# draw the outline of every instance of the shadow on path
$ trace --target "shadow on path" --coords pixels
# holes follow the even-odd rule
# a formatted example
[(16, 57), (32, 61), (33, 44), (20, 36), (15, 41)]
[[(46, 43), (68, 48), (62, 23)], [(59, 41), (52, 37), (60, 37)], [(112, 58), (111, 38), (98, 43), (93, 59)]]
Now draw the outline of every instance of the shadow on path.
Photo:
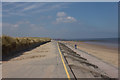
[[(47, 43), (49, 42), (46, 42), (42, 43), (32, 46), (28, 48), (17, 51), (16, 51), (12, 53), (9, 53), (13, 55), (6, 56), (2, 56), (2, 61), (7, 61), (13, 58), (17, 57), (21, 55), (25, 52), (30, 51), (35, 48), (40, 46), (46, 43)], [(0, 59), (0, 61), (1, 61), (1, 60)]]

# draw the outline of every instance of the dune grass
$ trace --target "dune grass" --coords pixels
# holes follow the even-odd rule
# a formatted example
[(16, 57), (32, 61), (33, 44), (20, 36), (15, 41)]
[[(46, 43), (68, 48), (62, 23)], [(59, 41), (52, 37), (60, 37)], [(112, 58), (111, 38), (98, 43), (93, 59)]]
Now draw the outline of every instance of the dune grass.
[(27, 49), (33, 47), (38, 46), (38, 45), (46, 43), (51, 41), (51, 39), (50, 38), (46, 38), (34, 37), (15, 37), (5, 36), (5, 35), (1, 37), (2, 39), (2, 55), (3, 59), (5, 57), (11, 56), (15, 54), (15, 52), (19, 52), (19, 51)]

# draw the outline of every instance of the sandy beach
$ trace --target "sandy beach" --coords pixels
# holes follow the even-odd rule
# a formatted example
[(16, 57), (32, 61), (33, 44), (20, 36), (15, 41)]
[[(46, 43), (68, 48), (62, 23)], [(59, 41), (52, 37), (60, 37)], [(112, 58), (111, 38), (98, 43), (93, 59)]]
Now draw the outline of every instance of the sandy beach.
[(63, 41), (63, 42), (68, 44), (74, 47), (74, 44), (77, 44), (78, 45), (78, 49), (82, 50), (94, 56), (95, 56), (100, 59), (118, 68), (118, 49), (116, 48), (111, 47), (107, 47), (103, 45), (91, 44), (82, 42), (78, 41), (80, 42), (70, 41)]

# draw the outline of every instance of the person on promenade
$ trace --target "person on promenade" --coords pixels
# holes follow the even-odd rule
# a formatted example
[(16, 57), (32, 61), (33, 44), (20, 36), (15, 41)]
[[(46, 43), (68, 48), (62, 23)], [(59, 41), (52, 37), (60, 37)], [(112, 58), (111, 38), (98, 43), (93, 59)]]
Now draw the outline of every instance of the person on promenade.
[(77, 45), (75, 43), (75, 49), (77, 49)]

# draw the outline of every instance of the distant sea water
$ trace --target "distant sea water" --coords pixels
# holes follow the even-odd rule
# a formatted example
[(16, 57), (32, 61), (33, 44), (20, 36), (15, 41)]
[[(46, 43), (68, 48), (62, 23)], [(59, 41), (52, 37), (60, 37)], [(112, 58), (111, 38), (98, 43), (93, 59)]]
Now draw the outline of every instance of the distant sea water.
[(92, 38), (90, 39), (57, 39), (55, 40), (68, 41), (84, 41), (82, 42), (92, 44), (103, 45), (109, 47), (118, 48), (120, 45), (118, 45), (119, 41), (118, 43), (118, 38)]
[(118, 46), (118, 38), (103, 38), (99, 39), (94, 39), (82, 40), (86, 43), (95, 44), (107, 46), (107, 47), (111, 47), (118, 48), (119, 44)]

